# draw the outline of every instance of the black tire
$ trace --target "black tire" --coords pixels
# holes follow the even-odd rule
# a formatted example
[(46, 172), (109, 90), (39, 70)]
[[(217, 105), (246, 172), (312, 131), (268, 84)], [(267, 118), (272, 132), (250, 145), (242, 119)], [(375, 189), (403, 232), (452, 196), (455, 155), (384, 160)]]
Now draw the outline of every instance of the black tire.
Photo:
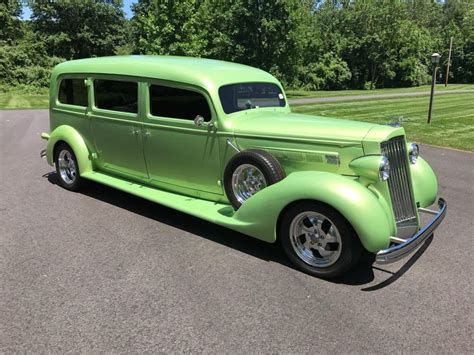
[[(290, 207), (282, 217), (279, 230), (279, 239), (284, 251), (289, 259), (296, 267), (304, 272), (317, 277), (324, 278), (331, 278), (339, 276), (343, 274), (357, 264), (363, 249), (359, 239), (353, 228), (345, 218), (333, 208), (325, 204), (314, 201), (302, 201)], [(315, 248), (322, 248), (329, 253), (334, 260), (326, 266), (321, 266), (312, 264), (302, 259), (295, 249), (298, 249), (297, 244), (305, 241), (308, 236), (303, 234), (294, 238), (291, 236), (293, 228), (299, 229), (297, 221), (304, 221), (304, 216), (308, 211), (311, 216), (319, 215), (327, 218), (322, 222), (321, 229), (327, 228), (323, 231), (326, 238), (333, 238), (335, 234), (333, 229), (331, 235), (328, 237), (330, 226), (335, 226), (340, 238), (340, 243), (336, 242), (332, 243), (323, 240), (324, 247), (317, 241), (321, 241), (319, 233), (310, 238), (311, 244), (316, 243)], [(310, 246), (310, 248), (305, 248), (300, 253), (312, 254), (316, 259), (325, 260), (324, 256)], [(332, 225), (327, 227), (328, 224)]]
[[(71, 147), (65, 143), (61, 142), (55, 148), (54, 155), (54, 159), (59, 185), (68, 190), (73, 191), (78, 191), (82, 185), (83, 181), (80, 175), (79, 166), (75, 155)], [(67, 168), (61, 166), (60, 158), (62, 161), (69, 162), (70, 160), (70, 164)]]
[(224, 186), (227, 197), (229, 201), (236, 211), (241, 206), (243, 201), (239, 201), (239, 199), (234, 191), (232, 180), (235, 171), (242, 165), (251, 165), (257, 168), (263, 174), (265, 181), (265, 185), (269, 186), (280, 181), (286, 177), (285, 173), (277, 159), (267, 152), (262, 150), (250, 149), (238, 153), (229, 160), (224, 172)]

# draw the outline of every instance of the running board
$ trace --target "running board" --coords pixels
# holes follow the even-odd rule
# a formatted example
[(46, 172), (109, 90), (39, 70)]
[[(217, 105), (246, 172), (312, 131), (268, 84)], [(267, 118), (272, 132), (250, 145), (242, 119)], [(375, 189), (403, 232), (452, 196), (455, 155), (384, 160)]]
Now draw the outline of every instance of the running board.
[(156, 203), (225, 227), (239, 231), (248, 224), (233, 218), (234, 213), (234, 209), (229, 205), (178, 194), (151, 187), (95, 171), (82, 174), (81, 177), (106, 185), (131, 194)]

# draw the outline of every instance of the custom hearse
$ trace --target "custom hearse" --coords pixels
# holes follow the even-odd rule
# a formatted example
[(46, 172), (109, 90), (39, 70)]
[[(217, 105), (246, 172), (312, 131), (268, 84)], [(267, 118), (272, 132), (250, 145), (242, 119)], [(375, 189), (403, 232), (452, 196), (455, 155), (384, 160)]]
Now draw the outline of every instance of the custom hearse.
[[(430, 166), (419, 155), (418, 144), (406, 142), (404, 128), (292, 113), (281, 84), (270, 74), (252, 67), (215, 60), (165, 56), (118, 56), (69, 61), (56, 66), (52, 73), (50, 91), (50, 133), (41, 134), (48, 142), (42, 154), (50, 165), (55, 165), (60, 185), (69, 190), (78, 190), (85, 179), (93, 180), (271, 243), (279, 242), (291, 262), (305, 272), (320, 277), (333, 277), (344, 273), (356, 263), (363, 249), (375, 254), (377, 263), (388, 263), (398, 260), (413, 251), (429, 237), (442, 220), (446, 211), (446, 202), (439, 197), (436, 211), (426, 209), (437, 200), (437, 180)], [(428, 224), (421, 226), (419, 212), (425, 212), (435, 215)]]

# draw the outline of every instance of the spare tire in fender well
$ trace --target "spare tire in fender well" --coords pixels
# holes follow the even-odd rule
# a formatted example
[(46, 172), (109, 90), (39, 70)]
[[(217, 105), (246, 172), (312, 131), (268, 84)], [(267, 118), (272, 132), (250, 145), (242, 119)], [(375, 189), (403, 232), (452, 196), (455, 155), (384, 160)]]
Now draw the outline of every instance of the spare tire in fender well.
[[(257, 149), (249, 149), (240, 152), (233, 156), (226, 165), (224, 172), (224, 187), (228, 200), (236, 210), (241, 206), (243, 202), (261, 189), (271, 185), (280, 181), (286, 177), (285, 172), (276, 158), (266, 151)], [(250, 189), (243, 196), (236, 191), (236, 182), (241, 176), (238, 174), (246, 174), (247, 178), (241, 187)], [(248, 187), (247, 182), (253, 186)]]

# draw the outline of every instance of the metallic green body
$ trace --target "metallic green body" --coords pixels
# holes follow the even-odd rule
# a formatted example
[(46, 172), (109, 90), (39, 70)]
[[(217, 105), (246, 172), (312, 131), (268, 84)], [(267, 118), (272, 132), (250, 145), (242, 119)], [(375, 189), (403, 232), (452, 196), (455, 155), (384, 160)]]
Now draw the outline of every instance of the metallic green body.
[[(51, 134), (43, 137), (48, 140), (47, 159), (49, 164), (54, 165), (54, 147), (62, 140), (71, 146), (77, 158), (81, 176), (122, 190), (269, 242), (276, 241), (279, 218), (289, 205), (300, 200), (315, 200), (326, 203), (340, 212), (350, 222), (366, 249), (374, 253), (389, 246), (389, 237), (397, 235), (387, 183), (378, 181), (373, 168), (375, 160), (380, 159), (380, 143), (396, 136), (404, 135), (404, 129), (359, 122), (295, 114), (288, 107), (261, 108), (225, 114), (219, 101), (218, 90), (221, 85), (242, 82), (271, 82), (280, 86), (279, 82), (269, 74), (251, 67), (218, 61), (176, 57), (132, 56), (88, 59), (68, 62), (59, 65), (53, 70), (50, 92), (50, 118)], [(222, 175), (227, 162), (237, 152), (228, 144), (228, 140), (241, 150), (255, 148), (267, 150), (277, 158), (287, 174), (287, 178), (259, 192), (248, 200), (235, 212), (228, 202), (222, 186)], [(212, 120), (203, 126), (197, 126), (191, 121), (152, 116), (150, 112), (148, 89), (154, 82), (201, 92), (206, 98), (211, 108)], [(137, 114), (103, 110), (95, 107), (92, 80), (100, 78), (138, 81), (139, 98)], [(430, 166), (421, 158), (411, 168), (411, 182), (415, 201), (423, 208), (434, 202), (437, 192), (436, 178)], [(62, 104), (56, 98), (61, 78), (85, 78), (90, 103), (88, 108)]]

